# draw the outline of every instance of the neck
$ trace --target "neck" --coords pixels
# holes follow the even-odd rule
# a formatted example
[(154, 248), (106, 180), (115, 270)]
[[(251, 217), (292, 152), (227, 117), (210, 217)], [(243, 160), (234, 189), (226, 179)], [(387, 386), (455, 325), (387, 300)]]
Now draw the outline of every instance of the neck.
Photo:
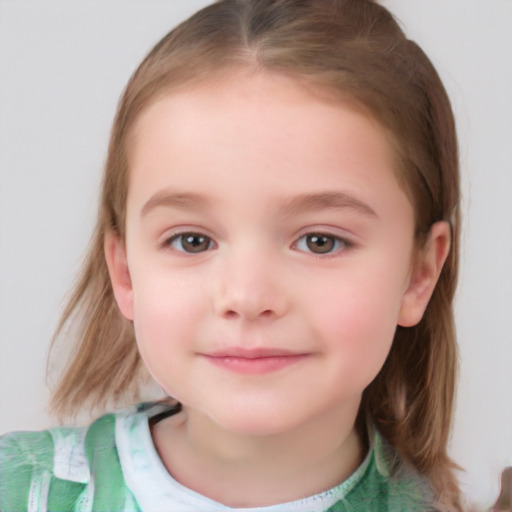
[(155, 425), (153, 432), (154, 441), (165, 466), (176, 480), (185, 486), (213, 500), (231, 507), (255, 507), (288, 502), (314, 495), (332, 488), (349, 477), (361, 462), (364, 456), (362, 444), (354, 428), (358, 404), (352, 406), (350, 411), (330, 411), (322, 417), (284, 433), (258, 436), (231, 431), (223, 428), (202, 414), (184, 407), (182, 412)]

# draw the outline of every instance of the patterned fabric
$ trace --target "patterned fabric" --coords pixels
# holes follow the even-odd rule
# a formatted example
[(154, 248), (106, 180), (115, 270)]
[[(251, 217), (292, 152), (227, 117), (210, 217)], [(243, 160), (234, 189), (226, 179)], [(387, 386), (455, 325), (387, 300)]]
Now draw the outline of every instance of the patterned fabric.
[(87, 512), (172, 512), (210, 511), (277, 512), (295, 512), (422, 511), (428, 510), (428, 486), (412, 471), (402, 466), (396, 471), (397, 459), (394, 451), (376, 431), (372, 433), (371, 449), (363, 463), (345, 482), (326, 492), (295, 502), (260, 508), (233, 509), (206, 498), (179, 484), (166, 470), (152, 442), (148, 419), (161, 411), (161, 406), (142, 404), (129, 410), (104, 416), (87, 427), (79, 428), (60, 427), (41, 432), (19, 432), (8, 434), (0, 438), (0, 511), (5, 512)]

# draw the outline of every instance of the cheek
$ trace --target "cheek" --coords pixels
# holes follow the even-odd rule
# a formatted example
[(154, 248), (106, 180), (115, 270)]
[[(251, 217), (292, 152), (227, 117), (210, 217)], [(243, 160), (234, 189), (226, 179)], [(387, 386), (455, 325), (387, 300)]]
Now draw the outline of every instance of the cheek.
[(162, 271), (155, 266), (152, 270), (145, 270), (137, 273), (137, 279), (133, 281), (134, 304), (135, 316), (134, 321), (142, 329), (150, 331), (165, 328), (179, 329), (182, 324), (188, 327), (187, 322), (192, 320), (202, 310), (205, 295), (204, 288), (200, 279), (190, 277), (183, 273), (166, 270)]
[(204, 294), (200, 285), (171, 275), (163, 277), (162, 273), (145, 271), (133, 284), (134, 296), (134, 324), (135, 334), (140, 353), (149, 370), (155, 376), (159, 368), (170, 368), (174, 366), (175, 360), (176, 348), (191, 346), (188, 342), (193, 336), (194, 331), (200, 326), (200, 319), (204, 310)]
[(374, 378), (384, 363), (391, 347), (396, 328), (402, 292), (397, 280), (391, 282), (387, 279), (379, 278), (370, 274), (363, 276), (352, 275), (353, 280), (346, 279), (343, 285), (329, 285), (328, 292), (322, 296), (315, 294), (310, 297), (310, 310), (315, 312), (314, 324), (318, 331), (317, 335), (337, 356), (337, 361), (343, 368), (344, 373), (356, 382), (362, 382), (364, 388)]

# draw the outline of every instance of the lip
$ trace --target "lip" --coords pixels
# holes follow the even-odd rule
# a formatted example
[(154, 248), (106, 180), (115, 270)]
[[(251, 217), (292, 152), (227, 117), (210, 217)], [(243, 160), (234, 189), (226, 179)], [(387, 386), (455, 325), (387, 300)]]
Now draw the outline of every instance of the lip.
[(250, 375), (270, 373), (279, 371), (296, 364), (310, 356), (308, 353), (300, 353), (282, 349), (266, 348), (261, 348), (249, 349), (238, 347), (233, 347), (224, 349), (201, 355), (212, 364), (225, 370), (236, 373)]
[(231, 347), (222, 349), (208, 353), (207, 355), (213, 357), (221, 357), (219, 358), (228, 357), (252, 359), (272, 357), (285, 357), (298, 355), (299, 353), (288, 350), (276, 348), (256, 348), (250, 349), (242, 347)]

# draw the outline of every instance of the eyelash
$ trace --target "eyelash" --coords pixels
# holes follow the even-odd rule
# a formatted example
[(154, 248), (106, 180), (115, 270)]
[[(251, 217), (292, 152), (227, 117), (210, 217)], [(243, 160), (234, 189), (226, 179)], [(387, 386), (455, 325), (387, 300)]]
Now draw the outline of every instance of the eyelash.
[[(311, 232), (303, 235), (291, 245), (293, 249), (312, 254), (317, 257), (331, 257), (340, 252), (352, 249), (355, 245), (352, 241), (332, 234), (320, 232)], [(164, 241), (163, 246), (188, 254), (197, 254), (211, 250), (215, 247), (215, 243), (209, 236), (196, 232), (188, 231), (186, 232), (176, 233)], [(316, 243), (321, 241), (320, 248), (325, 244), (332, 244), (332, 247), (328, 247), (324, 252), (316, 252), (310, 249), (309, 242)], [(199, 250), (186, 250), (183, 244), (186, 240), (189, 237), (189, 242), (193, 244), (193, 239), (199, 239)], [(181, 247), (175, 246), (178, 242)], [(302, 244), (306, 244), (306, 247), (301, 247)], [(201, 247), (202, 243), (205, 247)]]

